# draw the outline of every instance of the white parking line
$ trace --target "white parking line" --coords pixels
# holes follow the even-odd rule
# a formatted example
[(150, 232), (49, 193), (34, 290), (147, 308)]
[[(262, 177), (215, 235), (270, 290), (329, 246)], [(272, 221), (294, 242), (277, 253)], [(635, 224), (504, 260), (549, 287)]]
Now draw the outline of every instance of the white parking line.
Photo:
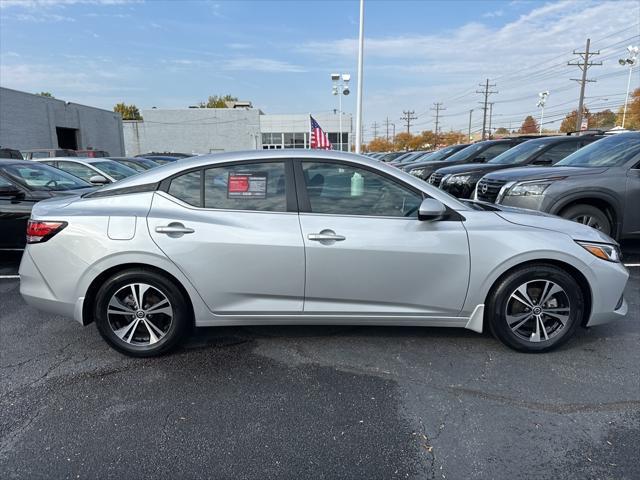
[(626, 267), (631, 268), (635, 268), (640, 267), (640, 263), (630, 263), (628, 264), (624, 264)]
[(18, 279), (20, 278), (19, 275), (0, 275), (0, 279)]

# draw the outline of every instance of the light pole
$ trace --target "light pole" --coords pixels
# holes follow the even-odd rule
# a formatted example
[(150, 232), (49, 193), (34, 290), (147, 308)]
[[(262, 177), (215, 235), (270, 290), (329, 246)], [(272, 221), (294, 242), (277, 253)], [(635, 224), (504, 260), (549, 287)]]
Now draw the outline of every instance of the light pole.
[(538, 102), (537, 103), (537, 107), (541, 108), (541, 112), (539, 128), (539, 133), (541, 136), (542, 132), (542, 128), (544, 116), (544, 109), (547, 97), (549, 96), (550, 92), (548, 91), (543, 91), (538, 94), (539, 98)]
[(624, 128), (626, 117), (627, 108), (631, 79), (633, 67), (637, 64), (638, 58), (638, 54), (640, 50), (638, 46), (633, 46), (629, 45), (627, 48), (629, 55), (625, 58), (619, 58), (619, 64), (623, 66), (629, 66), (629, 71), (625, 101), (623, 113), (623, 117), (621, 127)]
[(390, 123), (390, 124), (392, 127), (392, 143), (395, 149), (395, 141), (396, 131), (396, 127), (395, 123)]
[(351, 75), (347, 73), (340, 74), (332, 73), (331, 78), (333, 82), (332, 94), (338, 96), (339, 102), (339, 138), (340, 150), (343, 151), (342, 126), (342, 95), (349, 95), (350, 92), (349, 83)]
[(471, 126), (473, 109), (470, 109), (469, 114), (469, 118), (468, 135), (468, 139), (470, 142), (471, 138)]
[(361, 152), (362, 134), (362, 114), (363, 64), (364, 36), (364, 0), (360, 0), (359, 19), (359, 36), (358, 59), (357, 97), (356, 108), (356, 140), (355, 153), (359, 154)]

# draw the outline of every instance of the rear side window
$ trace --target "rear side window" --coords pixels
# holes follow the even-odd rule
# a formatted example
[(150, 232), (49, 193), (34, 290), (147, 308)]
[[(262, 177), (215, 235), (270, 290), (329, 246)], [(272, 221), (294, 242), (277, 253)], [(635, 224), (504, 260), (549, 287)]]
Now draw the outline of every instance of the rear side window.
[(69, 173), (86, 181), (90, 181), (91, 177), (98, 175), (95, 171), (90, 168), (83, 165), (71, 162), (63, 161), (59, 161), (57, 167)]
[(198, 170), (198, 171), (187, 173), (172, 179), (168, 191), (169, 194), (178, 199), (190, 205), (197, 207), (202, 207), (201, 180), (202, 171)]
[(205, 208), (282, 212), (286, 212), (285, 162), (266, 162), (264, 163), (238, 164), (206, 169), (204, 179), (204, 204)]

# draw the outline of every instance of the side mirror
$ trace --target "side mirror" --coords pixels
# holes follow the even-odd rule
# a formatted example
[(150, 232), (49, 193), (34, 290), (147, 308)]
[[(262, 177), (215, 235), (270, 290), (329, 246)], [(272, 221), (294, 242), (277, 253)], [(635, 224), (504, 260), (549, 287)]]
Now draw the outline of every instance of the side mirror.
[(477, 156), (479, 157), (475, 157), (473, 160), (474, 163), (484, 163), (486, 159), (484, 156)]
[(98, 185), (104, 185), (110, 183), (108, 179), (101, 175), (95, 175), (91, 177), (90, 177), (89, 181), (91, 184)]
[(441, 219), (446, 213), (446, 208), (444, 204), (437, 200), (432, 198), (425, 198), (422, 202), (419, 208), (418, 215), (418, 219), (422, 221), (435, 221)]
[(12, 185), (9, 185), (5, 186), (0, 186), (0, 197), (3, 198), (8, 198), (12, 199), (21, 196), (22, 192), (21, 190), (20, 190), (16, 187)]

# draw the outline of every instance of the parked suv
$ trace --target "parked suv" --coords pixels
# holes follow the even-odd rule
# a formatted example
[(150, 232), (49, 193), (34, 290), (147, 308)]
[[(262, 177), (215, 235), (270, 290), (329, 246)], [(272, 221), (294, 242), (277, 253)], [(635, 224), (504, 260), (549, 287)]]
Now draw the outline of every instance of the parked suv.
[(488, 174), (478, 182), (475, 196), (476, 200), (543, 211), (591, 226), (615, 238), (621, 239), (640, 236), (640, 209), (637, 204), (640, 199), (640, 132), (629, 132), (606, 137), (579, 150), (551, 167), (509, 169)]
[(459, 151), (464, 149), (470, 145), (468, 144), (457, 144), (442, 148), (432, 153), (427, 156), (419, 158), (416, 162), (405, 165), (401, 165), (401, 169), (410, 173), (415, 176), (420, 177), (421, 173), (421, 167), (428, 162), (439, 161), (443, 161)]
[(429, 182), (433, 184), (439, 183), (440, 188), (459, 198), (472, 198), (477, 182), (486, 174), (494, 171), (523, 166), (551, 166), (588, 144), (603, 137), (602, 135), (585, 135), (583, 136), (571, 136), (547, 137), (526, 141), (514, 147), (485, 163), (456, 165), (438, 169), (431, 175)]
[[(424, 164), (420, 166), (420, 171), (416, 171), (412, 169), (409, 173), (424, 180), (429, 180), (433, 172), (440, 168), (455, 165), (473, 163), (484, 163), (494, 158), (515, 146), (531, 138), (532, 137), (513, 137), (515, 138), (496, 140), (488, 140), (475, 143), (443, 160), (432, 160), (428, 159)], [(439, 180), (432, 184), (439, 187)]]
[(1, 147), (0, 145), (0, 158), (5, 159), (18, 159), (22, 160), (23, 158), (21, 152), (18, 150), (6, 147)]

